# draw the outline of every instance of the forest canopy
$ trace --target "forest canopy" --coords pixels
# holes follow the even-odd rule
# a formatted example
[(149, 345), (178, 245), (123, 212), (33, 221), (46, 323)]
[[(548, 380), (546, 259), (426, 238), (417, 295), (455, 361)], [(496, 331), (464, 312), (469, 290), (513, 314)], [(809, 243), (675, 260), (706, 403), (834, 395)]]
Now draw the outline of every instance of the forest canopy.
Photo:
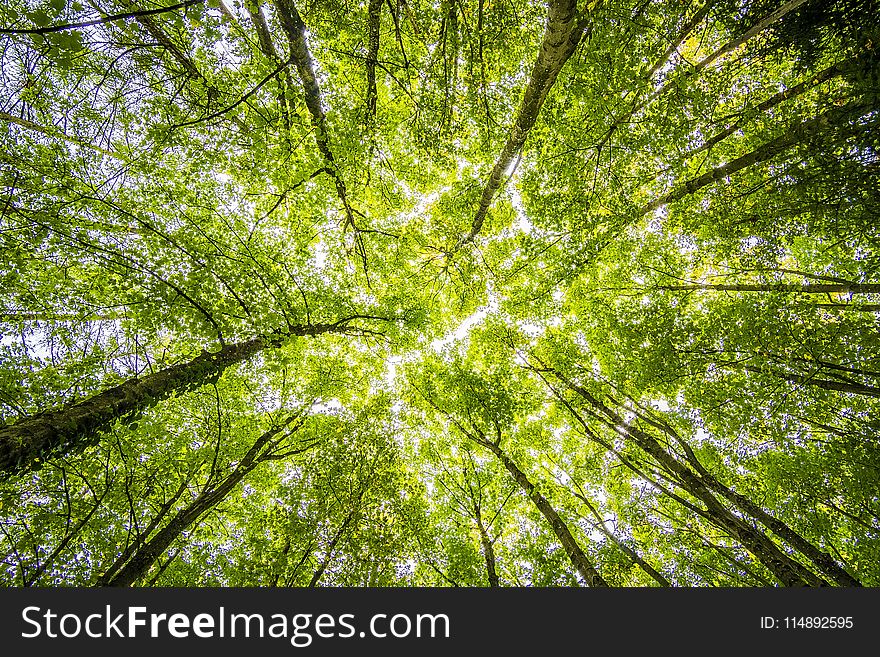
[(0, 581), (6, 586), (880, 586), (880, 60), (880, 8), (875, 0), (332, 0), (0, 0)]

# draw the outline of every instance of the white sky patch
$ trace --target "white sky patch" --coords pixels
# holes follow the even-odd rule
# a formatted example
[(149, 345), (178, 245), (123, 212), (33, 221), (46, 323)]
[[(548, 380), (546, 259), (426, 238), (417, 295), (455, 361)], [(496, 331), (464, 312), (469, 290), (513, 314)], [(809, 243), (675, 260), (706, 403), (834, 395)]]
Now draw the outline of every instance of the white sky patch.
[(698, 427), (693, 435), (693, 439), (697, 444), (701, 444), (706, 441), (710, 439), (710, 435), (703, 427)]
[(487, 315), (487, 310), (482, 307), (468, 317), (452, 332), (441, 338), (435, 340), (431, 342), (432, 349), (436, 352), (440, 352), (447, 346), (454, 342), (462, 340), (466, 337), (472, 328), (482, 322)]
[(533, 338), (537, 338), (545, 332), (546, 327), (536, 324), (528, 322), (520, 322), (519, 325), (520, 329), (528, 336)]
[(670, 404), (664, 399), (651, 400), (651, 405), (656, 409), (662, 412), (668, 412), (670, 409)]
[(518, 186), (515, 182), (509, 187), (510, 200), (517, 217), (515, 227), (522, 232), (528, 234), (532, 232), (533, 226), (526, 213)]
[(661, 234), (664, 220), (668, 217), (668, 211), (665, 205), (655, 209), (652, 218), (647, 227), (648, 231), (655, 234)]
[(488, 292), (488, 303), (480, 308), (463, 320), (455, 330), (441, 338), (432, 341), (430, 346), (435, 352), (439, 352), (454, 342), (464, 340), (472, 328), (482, 322), (488, 314), (497, 311), (498, 307), (498, 298), (490, 289)]
[[(45, 362), (51, 361), (52, 355), (48, 345), (50, 341), (50, 337), (43, 327), (31, 325), (29, 331), (20, 333), (15, 335), (10, 334), (4, 335), (0, 335), (0, 346), (9, 346), (23, 343), (29, 354), (31, 356)], [(119, 320), (111, 320), (117, 323)]]
[(687, 254), (697, 251), (697, 246), (696, 241), (689, 236), (683, 235), (678, 235), (675, 240), (681, 254)]
[[(389, 387), (393, 387), (396, 379), (397, 371), (397, 365), (401, 363), (403, 359), (401, 356), (392, 356), (385, 360), (386, 368), (384, 378), (386, 383)], [(399, 412), (400, 408), (396, 409), (392, 408), (392, 412)], [(400, 403), (399, 402), (395, 402), (395, 406)]]
[(326, 266), (327, 255), (328, 253), (327, 247), (323, 240), (320, 237), (314, 241), (310, 250), (315, 268), (320, 271), (324, 270)]
[(312, 405), (311, 410), (314, 413), (332, 413), (341, 410), (343, 407), (341, 403), (338, 399), (334, 398), (329, 400), (323, 401)]
[(212, 44), (212, 48), (218, 59), (222, 63), (237, 66), (241, 64), (244, 60), (230, 47), (229, 42), (225, 39), (219, 39)]

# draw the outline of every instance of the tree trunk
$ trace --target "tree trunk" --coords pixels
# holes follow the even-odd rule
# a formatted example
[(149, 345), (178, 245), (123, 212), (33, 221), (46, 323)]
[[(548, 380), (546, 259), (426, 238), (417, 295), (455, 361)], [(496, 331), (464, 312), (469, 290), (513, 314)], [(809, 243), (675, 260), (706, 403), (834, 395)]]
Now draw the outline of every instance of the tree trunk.
[(628, 424), (622, 417), (593, 396), (589, 391), (569, 381), (553, 369), (554, 374), (567, 386), (583, 398), (597, 411), (605, 416), (607, 425), (618, 433), (632, 439), (634, 443), (648, 454), (676, 480), (678, 486), (692, 495), (705, 505), (708, 517), (737, 540), (750, 552), (785, 586), (821, 586), (827, 583), (799, 562), (785, 554), (772, 539), (734, 514), (717, 499), (703, 479), (672, 455), (653, 437), (636, 427)]
[[(143, 12), (134, 0), (117, 0), (118, 4), (132, 12), (137, 14), (136, 19), (144, 28), (182, 67), (189, 77), (201, 81), (207, 92), (207, 101), (204, 107), (210, 113), (211, 98), (221, 98), (223, 94), (207, 78), (198, 68), (190, 56), (178, 47), (152, 16)], [(232, 115), (228, 117), (245, 133), (249, 131), (248, 126), (240, 119)]]
[[(779, 92), (756, 106), (754, 111), (761, 112), (766, 112), (783, 102), (799, 95), (826, 81), (841, 75), (846, 72), (854, 69), (856, 64), (861, 60), (861, 55), (857, 54), (849, 59), (839, 62), (814, 75), (808, 79), (794, 86)], [(743, 122), (741, 118), (722, 131), (716, 134), (706, 141), (703, 145), (687, 154), (690, 157), (709, 149), (732, 134), (742, 126)]]
[(315, 588), (331, 562), (335, 548), (345, 533), (358, 511), (358, 507), (354, 506), (349, 512), (327, 547), (324, 558), (319, 566), (316, 570), (308, 585), (309, 588)]
[(707, 290), (722, 291), (747, 292), (788, 292), (808, 294), (880, 294), (880, 283), (822, 284), (770, 283), (768, 284), (694, 284), (659, 286), (655, 289), (672, 291)]
[[(256, 0), (246, 0), (244, 4), (250, 20), (256, 30), (260, 49), (264, 56), (272, 62), (277, 65), (282, 63), (271, 37), (271, 32), (264, 13)], [(291, 125), (287, 101), (291, 94), (292, 82), (289, 70), (284, 68), (278, 81), (279, 89), (278, 103), (285, 129), (285, 138), (287, 138)]]
[(366, 61), (367, 88), (366, 93), (366, 124), (371, 126), (375, 119), (377, 108), (376, 68), (380, 43), (380, 23), (383, 0), (370, 0), (368, 8), (368, 49)]
[(741, 365), (740, 368), (750, 372), (769, 375), (783, 379), (792, 383), (817, 387), (826, 390), (830, 390), (871, 397), (880, 398), (880, 388), (856, 383), (850, 383), (820, 379), (815, 378), (811, 376), (805, 376), (770, 370), (765, 370), (755, 367)]
[[(169, 523), (138, 548), (121, 568), (112, 567), (96, 582), (97, 586), (129, 587), (143, 577), (157, 560), (179, 536), (226, 497), (242, 479), (267, 458), (268, 453), (277, 442), (272, 440), (301, 415), (293, 413), (283, 424), (264, 433), (258, 438), (232, 472), (228, 474), (212, 489), (203, 491), (189, 505), (178, 511)], [(314, 446), (314, 443), (302, 449), (288, 454), (300, 453)], [(285, 435), (282, 439), (302, 426), (301, 422)]]
[(610, 540), (625, 554), (648, 575), (662, 587), (673, 587), (672, 583), (667, 579), (636, 552), (605, 527), (603, 520), (597, 510), (585, 496), (579, 493), (572, 491), (574, 495), (586, 505), (596, 520), (595, 527)]
[(549, 502), (529, 480), (525, 474), (518, 467), (496, 444), (486, 440), (477, 441), (492, 451), (510, 473), (516, 482), (547, 520), (576, 569), (590, 587), (608, 587), (607, 583), (593, 566), (564, 522)]
[(306, 105), (310, 113), (315, 131), (316, 143), (326, 162), (334, 181), (338, 196), (344, 207), (346, 215), (346, 225), (355, 228), (354, 214), (349, 201), (345, 182), (337, 170), (335, 158), (329, 145), (326, 129), (326, 117), (322, 104), (321, 90), (317, 80), (315, 64), (305, 39), (306, 27), (292, 0), (274, 0), (274, 5), (283, 28), (287, 36), (292, 59), (296, 67), (303, 88)]
[(466, 244), (472, 242), (481, 229), (493, 198), (501, 186), (502, 179), (514, 161), (536, 121), (540, 110), (561, 69), (573, 53), (583, 34), (587, 22), (577, 20), (576, 0), (549, 0), (546, 30), (542, 44), (510, 135), (497, 160), (483, 190), (477, 211), (473, 219), (470, 232), (461, 238), (453, 250), (457, 250)]
[[(860, 110), (868, 109), (870, 105), (865, 100), (855, 100), (841, 107), (831, 109), (818, 116), (791, 127), (783, 134), (740, 157), (681, 184), (660, 198), (649, 203), (638, 210), (637, 215), (641, 216), (671, 202), (679, 200), (706, 186), (710, 185), (752, 165), (771, 160), (795, 145), (816, 137), (829, 130), (845, 124), (846, 120)], [(841, 137), (866, 131), (864, 126), (847, 126), (839, 132)]]
[(312, 336), (339, 330), (349, 320), (342, 320), (336, 323), (294, 327), (286, 333), (227, 345), (215, 353), (205, 352), (188, 362), (172, 366), (142, 378), (134, 377), (116, 386), (60, 410), (44, 412), (23, 418), (13, 424), (0, 428), (0, 472), (17, 474), (35, 469), (41, 460), (52, 455), (80, 451), (97, 440), (97, 435), (119, 421), (130, 423), (148, 408), (176, 393), (182, 393), (196, 388), (221, 375), (226, 368), (246, 360), (266, 348), (279, 346), (290, 336)]
[(746, 497), (730, 489), (719, 482), (713, 477), (704, 477), (711, 488), (726, 498), (744, 512), (749, 514), (771, 531), (809, 558), (822, 572), (830, 577), (840, 586), (857, 587), (862, 586), (861, 582), (847, 572), (828, 554), (823, 552), (783, 522), (765, 512), (762, 508)]
[[(728, 42), (678, 77), (672, 77), (666, 81), (641, 102), (637, 100), (629, 110), (613, 121), (596, 147), (600, 151), (608, 141), (614, 132), (626, 122), (638, 111), (647, 106), (671, 89), (682, 82), (696, 76), (704, 69), (721, 56), (736, 49), (791, 11), (802, 4), (807, 0), (790, 0), (790, 1), (760, 21), (741, 36)], [(706, 5), (688, 25), (679, 39), (679, 44), (713, 6), (714, 2), (709, 0)], [(672, 53), (667, 50), (667, 54), (652, 67), (648, 76), (642, 79), (650, 84), (651, 79), (667, 60)]]
[(496, 567), (496, 559), (493, 544), (477, 510), (477, 515), (476, 520), (481, 539), (483, 554), (486, 566), (488, 581), (490, 587), (500, 587), (499, 578)]

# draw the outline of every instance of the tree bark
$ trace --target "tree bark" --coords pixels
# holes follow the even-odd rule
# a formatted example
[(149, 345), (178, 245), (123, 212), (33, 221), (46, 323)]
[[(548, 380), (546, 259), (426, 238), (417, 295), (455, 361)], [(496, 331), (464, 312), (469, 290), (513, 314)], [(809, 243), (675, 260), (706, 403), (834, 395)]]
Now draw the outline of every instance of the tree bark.
[(826, 582), (802, 564), (784, 553), (775, 542), (762, 532), (734, 514), (717, 499), (707, 483), (697, 474), (667, 451), (655, 438), (638, 428), (627, 423), (621, 416), (597, 399), (588, 391), (570, 381), (557, 371), (551, 370), (558, 379), (584, 399), (595, 410), (605, 417), (606, 424), (620, 434), (632, 439), (634, 443), (648, 454), (673, 477), (679, 486), (704, 504), (708, 515), (714, 523), (725, 530), (748, 550), (785, 586), (824, 586)]
[(317, 80), (315, 64), (306, 40), (306, 26), (292, 0), (274, 0), (274, 5), (283, 28), (288, 39), (291, 55), (297, 70), (303, 88), (306, 105), (312, 118), (317, 145), (327, 164), (334, 181), (338, 197), (342, 203), (346, 214), (346, 226), (356, 229), (353, 211), (348, 198), (347, 187), (337, 168), (335, 158), (329, 144), (326, 127), (326, 117), (322, 104), (322, 94)]
[[(869, 104), (863, 100), (855, 100), (844, 106), (831, 109), (818, 116), (791, 127), (783, 134), (744, 155), (681, 184), (660, 198), (648, 203), (637, 211), (637, 216), (641, 216), (671, 202), (676, 201), (752, 165), (771, 160), (795, 145), (816, 137), (829, 130), (844, 124), (849, 117), (859, 110), (870, 108)], [(840, 132), (841, 137), (862, 132), (867, 129), (862, 126), (845, 126)]]
[(529, 480), (527, 476), (518, 467), (501, 449), (497, 444), (487, 440), (479, 440), (478, 443), (488, 448), (501, 462), (516, 482), (546, 519), (575, 567), (589, 587), (608, 587), (607, 583), (593, 566), (564, 522), (550, 503)]
[[(269, 456), (269, 452), (278, 442), (276, 436), (285, 431), (289, 425), (301, 415), (293, 414), (281, 425), (263, 433), (254, 443), (232, 472), (226, 475), (216, 487), (202, 492), (189, 505), (178, 511), (169, 523), (138, 548), (121, 568), (109, 570), (96, 582), (96, 586), (128, 587), (146, 575), (156, 561), (179, 536), (225, 498), (241, 480)], [(301, 421), (280, 438), (282, 440), (302, 426)], [(314, 446), (314, 443), (304, 448), (288, 454), (300, 453)]]
[(331, 540), (325, 552), (324, 558), (310, 580), (308, 587), (312, 588), (316, 587), (331, 561), (336, 547), (348, 528), (358, 511), (358, 507), (354, 506), (346, 516), (343, 522)]
[[(861, 55), (859, 54), (837, 63), (812, 76), (808, 79), (796, 85), (775, 94), (755, 107), (754, 112), (766, 112), (785, 101), (798, 96), (824, 82), (839, 76), (848, 71), (854, 69), (856, 64), (861, 60)], [(690, 157), (709, 149), (732, 134), (743, 125), (743, 119), (741, 118), (722, 131), (714, 135), (701, 146), (687, 154)]]
[[(636, 112), (649, 105), (677, 84), (697, 75), (721, 56), (736, 49), (761, 32), (769, 26), (805, 2), (807, 0), (792, 0), (787, 3), (760, 21), (741, 36), (728, 42), (699, 62), (678, 78), (672, 78), (666, 81), (641, 102), (636, 101), (631, 108), (622, 115), (614, 120), (606, 131), (604, 136), (596, 148), (600, 151), (610, 138), (612, 134), (633, 116)], [(651, 77), (665, 62), (668, 55), (659, 64), (652, 67), (649, 77), (643, 78), (645, 82), (650, 82)], [(711, 9), (714, 3), (710, 0), (706, 6), (700, 11), (698, 15)], [(687, 27), (691, 30), (698, 23), (692, 21)], [(681, 38), (687, 37), (687, 31)]]
[[(256, 30), (260, 49), (264, 56), (276, 65), (280, 65), (282, 61), (274, 45), (266, 18), (259, 4), (254, 0), (247, 0), (244, 4), (250, 20)], [(285, 68), (278, 79), (279, 93), (278, 99), (279, 107), (286, 132), (285, 139), (287, 139), (291, 127), (290, 112), (288, 105), (288, 99), (292, 91), (292, 80), (289, 70)]]
[(383, 0), (370, 0), (368, 8), (368, 50), (366, 60), (366, 75), (367, 79), (366, 100), (366, 124), (371, 125), (375, 120), (377, 109), (376, 68), (380, 43), (380, 25)]
[(720, 483), (713, 477), (703, 477), (711, 487), (743, 511), (758, 520), (761, 524), (809, 558), (822, 572), (833, 579), (838, 585), (848, 587), (858, 587), (862, 586), (861, 582), (848, 573), (828, 554), (823, 552), (786, 524), (767, 513), (750, 499), (736, 492)]
[(822, 389), (842, 392), (877, 398), (880, 398), (880, 388), (863, 384), (842, 382), (815, 378), (811, 376), (805, 376), (784, 372), (760, 369), (760, 368), (742, 365), (741, 368), (750, 372), (769, 375), (783, 379), (792, 383), (817, 387)]
[[(205, 110), (210, 112), (211, 98), (220, 98), (223, 94), (207, 78), (198, 68), (189, 55), (184, 52), (177, 46), (163, 29), (153, 18), (151, 14), (142, 11), (134, 0), (115, 0), (119, 4), (129, 10), (135, 15), (137, 20), (144, 28), (183, 68), (189, 77), (200, 80), (208, 93), (208, 101), (205, 105)], [(244, 132), (248, 132), (249, 128), (243, 121), (234, 115), (228, 117)]]
[(54, 454), (62, 454), (81, 450), (97, 439), (97, 435), (119, 421), (130, 423), (148, 408), (174, 394), (192, 390), (219, 376), (226, 369), (249, 358), (267, 348), (280, 346), (287, 338), (295, 336), (312, 336), (343, 330), (350, 318), (331, 324), (319, 324), (293, 327), (284, 333), (227, 345), (215, 353), (204, 352), (189, 362), (175, 365), (141, 378), (134, 377), (116, 386), (60, 410), (44, 412), (23, 418), (13, 424), (0, 428), (0, 473), (16, 474), (33, 470), (40, 460)]
[(610, 540), (625, 554), (648, 575), (662, 587), (672, 587), (671, 582), (635, 551), (618, 538), (610, 531), (606, 528), (602, 518), (591, 502), (583, 495), (574, 491), (573, 494), (587, 506), (596, 520), (595, 527)]
[(478, 208), (473, 218), (470, 232), (461, 238), (453, 251), (473, 241), (481, 230), (493, 198), (500, 188), (503, 179), (536, 122), (539, 112), (558, 75), (580, 41), (586, 27), (586, 21), (577, 19), (576, 0), (550, 0), (548, 7), (546, 30), (539, 54), (536, 60), (516, 118), (508, 139), (500, 154), (484, 187)]
[(880, 294), (880, 283), (815, 284), (771, 283), (769, 284), (695, 284), (660, 286), (655, 289), (672, 291), (705, 290), (743, 292), (788, 292), (810, 294)]
[(484, 559), (486, 564), (487, 576), (490, 587), (500, 587), (500, 582), (496, 567), (496, 557), (494, 551), (493, 543), (482, 521), (478, 507), (476, 510), (476, 522), (480, 535)]

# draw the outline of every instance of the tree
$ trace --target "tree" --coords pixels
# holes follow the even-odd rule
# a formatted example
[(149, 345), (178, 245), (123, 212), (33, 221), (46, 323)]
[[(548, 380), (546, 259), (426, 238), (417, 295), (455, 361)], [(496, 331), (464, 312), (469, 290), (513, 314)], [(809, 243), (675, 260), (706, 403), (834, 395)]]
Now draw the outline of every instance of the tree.
[(623, 0), (316, 2), (237, 0), (73, 3), (7, 0), (0, 26), (0, 350), (0, 581), (17, 586), (365, 586), (876, 586), (880, 580), (880, 444), (876, 419), (880, 402), (880, 218), (878, 9), (874, 0), (627, 1)]

